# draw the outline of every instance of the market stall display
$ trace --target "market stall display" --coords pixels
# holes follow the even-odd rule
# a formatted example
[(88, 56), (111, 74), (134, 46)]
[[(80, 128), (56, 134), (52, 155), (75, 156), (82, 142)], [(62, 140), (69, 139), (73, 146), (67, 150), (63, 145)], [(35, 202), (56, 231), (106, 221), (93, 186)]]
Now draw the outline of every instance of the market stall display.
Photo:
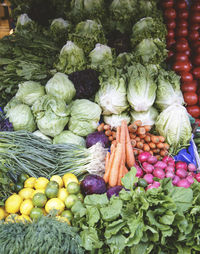
[[(13, 34), (0, 40), (0, 87), (1, 91), (0, 100), (2, 111), (0, 117), (0, 243), (4, 254), (10, 254), (12, 250), (22, 253), (28, 254), (30, 249), (35, 249), (35, 254), (42, 253), (137, 253), (146, 254), (183, 253), (192, 254), (200, 252), (199, 233), (199, 192), (200, 188), (199, 129), (196, 117), (189, 109), (197, 104), (198, 98), (191, 105), (190, 100), (191, 93), (197, 93), (199, 78), (194, 73), (199, 64), (197, 58), (193, 63), (190, 57), (194, 48), (193, 41), (198, 44), (187, 27), (198, 23), (198, 0), (190, 6), (183, 0), (174, 1), (140, 0), (89, 0), (73, 0), (62, 5), (62, 0), (58, 1), (58, 6), (51, 0), (48, 9), (55, 8), (56, 17), (50, 12), (41, 18), (34, 12), (30, 11), (40, 3), (25, 5), (19, 1), (13, 1), (13, 14), (16, 19), (16, 28)], [(15, 233), (23, 231), (23, 237), (30, 240), (24, 243)], [(36, 232), (42, 225), (40, 245)], [(18, 13), (17, 4), (28, 13)], [(17, 239), (18, 247), (15, 246), (14, 239)], [(54, 239), (57, 246), (51, 245)], [(194, 31), (199, 31), (196, 24)]]

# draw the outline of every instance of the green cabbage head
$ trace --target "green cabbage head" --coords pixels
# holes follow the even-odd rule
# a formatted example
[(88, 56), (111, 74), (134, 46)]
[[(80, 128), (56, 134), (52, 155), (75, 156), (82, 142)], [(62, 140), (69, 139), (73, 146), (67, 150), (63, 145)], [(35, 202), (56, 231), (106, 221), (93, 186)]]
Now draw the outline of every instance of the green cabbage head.
[(59, 135), (55, 136), (53, 140), (53, 144), (57, 144), (70, 143), (78, 145), (85, 147), (86, 146), (86, 142), (84, 138), (74, 134), (74, 133), (68, 130), (63, 130), (65, 131), (62, 131)]
[(130, 112), (131, 118), (131, 122), (138, 121), (136, 120), (140, 120), (142, 121), (142, 125), (154, 125), (157, 118), (159, 114), (157, 110), (155, 109), (157, 108), (151, 107), (146, 111), (140, 111), (142, 112), (134, 111), (135, 110), (131, 111)]
[(123, 112), (123, 113), (116, 115), (117, 114), (108, 115), (110, 116), (104, 115), (103, 120), (105, 121), (103, 122), (110, 125), (112, 129), (113, 128), (116, 128), (117, 126), (121, 126), (121, 124), (122, 120), (126, 120), (127, 124), (129, 124), (131, 120), (131, 118), (127, 112)]

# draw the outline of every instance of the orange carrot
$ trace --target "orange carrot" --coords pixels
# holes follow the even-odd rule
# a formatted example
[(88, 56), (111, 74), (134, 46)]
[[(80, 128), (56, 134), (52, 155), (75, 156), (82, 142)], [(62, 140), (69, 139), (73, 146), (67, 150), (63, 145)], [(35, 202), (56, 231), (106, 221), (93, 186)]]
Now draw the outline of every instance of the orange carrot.
[(149, 152), (152, 156), (153, 155), (153, 151), (150, 150)]
[(107, 136), (111, 136), (112, 134), (111, 130), (107, 130), (106, 132), (105, 130), (105, 135)]
[(125, 160), (128, 167), (131, 168), (135, 163), (135, 158), (132, 147), (131, 143), (128, 129), (127, 122), (125, 121), (126, 137), (125, 136), (126, 140), (125, 146), (126, 148), (126, 160)]
[(144, 141), (146, 140), (142, 139), (139, 141), (142, 142), (144, 144), (146, 142)]
[(160, 141), (159, 137), (154, 135), (151, 135), (151, 141), (156, 144), (157, 143), (161, 142)]
[(110, 148), (111, 154), (113, 153), (115, 146), (112, 144)]
[(137, 142), (133, 139), (131, 139), (131, 143), (132, 147), (135, 147)]
[(141, 126), (139, 128), (138, 126), (137, 133), (137, 134), (142, 135), (144, 135), (146, 132), (145, 128)]
[(140, 139), (144, 139), (146, 136), (146, 134), (141, 135), (143, 134), (139, 135)]
[(140, 140), (138, 143), (137, 141), (136, 147), (140, 149), (144, 148), (143, 147), (143, 144)]
[(146, 142), (150, 142), (151, 140), (150, 136), (146, 135), (144, 139)]
[(143, 146), (143, 150), (146, 152), (149, 152), (150, 150), (150, 148), (148, 144), (144, 144)]
[(103, 131), (104, 129), (104, 123), (101, 123), (97, 128), (98, 131)]
[(149, 132), (151, 130), (152, 126), (150, 125), (144, 125), (143, 127), (145, 128), (146, 132)]
[(160, 155), (156, 155), (157, 160), (161, 160), (162, 158)]
[(110, 130), (111, 128), (111, 126), (107, 124), (104, 125), (104, 130)]
[(121, 164), (122, 156), (122, 144), (120, 143), (117, 144), (116, 152), (115, 154), (113, 163), (111, 167), (109, 178), (108, 183), (109, 181), (109, 186), (113, 187), (117, 185), (119, 172)]
[(160, 142), (164, 142), (165, 141), (165, 137), (161, 136), (158, 136), (158, 137), (160, 141)]
[(138, 127), (137, 126), (137, 125), (133, 123), (134, 124), (129, 125), (128, 128), (129, 132), (131, 133), (135, 133), (136, 132)]
[(109, 141), (113, 141), (114, 139), (112, 135), (108, 137)]
[(141, 140), (139, 139), (141, 138), (137, 137), (135, 139), (137, 142)]
[(156, 144), (157, 148), (162, 149), (164, 148), (164, 144), (161, 142)]
[(148, 145), (149, 145), (151, 149), (155, 149), (156, 148), (156, 144), (152, 142), (149, 142)]
[(107, 169), (103, 177), (103, 178), (106, 183), (108, 183), (111, 170), (111, 169), (115, 155), (116, 151), (116, 149), (114, 146), (112, 153), (111, 151), (110, 159), (109, 160)]
[(117, 143), (121, 142), (120, 141), (120, 137), (121, 127), (119, 126), (117, 126), (116, 139)]
[(111, 145), (117, 146), (115, 145), (117, 145), (117, 141), (115, 140), (114, 139), (111, 143)]
[(157, 148), (152, 150), (154, 154), (159, 154), (160, 153), (160, 149)]
[(122, 159), (124, 162), (125, 164), (126, 152), (126, 147), (125, 149), (126, 143), (126, 122), (123, 120), (121, 123), (121, 129), (120, 142), (122, 145)]
[(109, 162), (110, 158), (110, 152), (107, 152), (105, 160), (105, 174), (108, 169)]
[(113, 139), (116, 139), (116, 132), (114, 131), (112, 131), (112, 135)]
[(164, 149), (167, 149), (168, 150), (170, 146), (168, 145), (170, 144), (164, 143)]
[(137, 125), (138, 127), (141, 126), (142, 126), (142, 121), (140, 120), (136, 120), (136, 122), (135, 120), (133, 124)]
[(135, 156), (139, 154), (139, 150), (137, 149), (133, 149), (133, 152)]
[(121, 185), (121, 179), (123, 176), (124, 167), (125, 167), (123, 159), (122, 158), (119, 172), (117, 185)]
[(164, 149), (163, 148), (160, 152), (160, 156), (162, 156), (163, 157), (168, 155), (168, 151)]
[(136, 135), (132, 133), (129, 132), (130, 137), (131, 139), (135, 139), (136, 137)]
[(129, 172), (127, 168), (126, 167), (125, 165), (124, 167), (124, 175)]

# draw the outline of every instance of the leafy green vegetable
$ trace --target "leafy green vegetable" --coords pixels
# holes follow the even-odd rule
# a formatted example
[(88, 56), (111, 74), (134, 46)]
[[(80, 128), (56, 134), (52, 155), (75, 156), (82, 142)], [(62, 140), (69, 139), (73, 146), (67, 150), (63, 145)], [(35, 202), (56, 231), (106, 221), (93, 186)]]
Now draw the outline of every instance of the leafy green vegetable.
[(137, 120), (141, 120), (143, 125), (154, 125), (157, 118), (159, 114), (157, 110), (155, 109), (157, 108), (151, 107), (146, 111), (140, 111), (142, 112), (133, 111), (135, 110), (130, 111), (131, 118), (131, 122), (133, 122)]
[(127, 124), (129, 124), (131, 120), (131, 119), (128, 113), (125, 111), (126, 112), (121, 112), (123, 113), (116, 115), (117, 114), (108, 115), (110, 116), (104, 115), (103, 117), (104, 123), (108, 124), (112, 127), (111, 128), (119, 126), (121, 126), (121, 122), (122, 120), (126, 120)]
[(79, 145), (84, 147), (86, 146), (86, 142), (84, 138), (74, 134), (70, 131), (69, 130), (65, 130), (63, 131), (59, 134), (60, 135), (55, 136), (53, 140), (53, 144), (54, 144), (71, 143)]
[(66, 43), (68, 36), (69, 31), (70, 31), (72, 26), (69, 21), (65, 20), (62, 18), (56, 18), (51, 22), (50, 29), (51, 32), (53, 37), (53, 40), (59, 44), (61, 46), (62, 46)]

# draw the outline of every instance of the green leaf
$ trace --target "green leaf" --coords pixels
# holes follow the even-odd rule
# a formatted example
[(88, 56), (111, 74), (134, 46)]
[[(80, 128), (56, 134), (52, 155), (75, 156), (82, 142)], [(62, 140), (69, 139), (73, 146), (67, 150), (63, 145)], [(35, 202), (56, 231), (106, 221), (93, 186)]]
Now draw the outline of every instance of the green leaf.
[(75, 216), (76, 218), (77, 216), (81, 218), (82, 217), (86, 215), (86, 209), (81, 201), (77, 201), (73, 206), (71, 209), (72, 212)]
[[(147, 225), (146, 225), (144, 230), (148, 238), (148, 240), (149, 240), (153, 242), (158, 242), (159, 240), (159, 235), (158, 231), (154, 229), (154, 228)], [(144, 240), (144, 237), (143, 238)]]
[(112, 221), (116, 219), (120, 216), (123, 203), (120, 199), (116, 198), (112, 200), (108, 205), (109, 206), (104, 207), (103, 206), (100, 210), (102, 217), (103, 220), (108, 221)]
[(138, 244), (141, 240), (143, 236), (143, 232), (145, 228), (143, 221), (139, 218), (131, 218), (127, 223), (129, 227), (130, 231), (130, 235), (126, 240), (126, 242), (127, 246), (131, 247), (132, 246)]
[(153, 244), (149, 243), (142, 243), (142, 242), (132, 247), (131, 248), (130, 253), (133, 254), (149, 254), (152, 250), (154, 246)]
[(136, 176), (137, 171), (135, 167), (132, 167), (130, 171), (121, 179), (122, 185), (127, 189), (132, 190), (135, 183), (137, 183), (138, 179)]
[(109, 223), (105, 231), (105, 236), (107, 239), (111, 237), (113, 235), (115, 235), (122, 229), (123, 225), (124, 227), (126, 223), (121, 219), (116, 221), (115, 221), (111, 223)]
[(86, 229), (82, 231), (81, 231), (80, 235), (82, 240), (82, 244), (85, 249), (89, 251), (92, 251), (94, 249), (100, 249), (102, 247), (103, 243), (104, 242), (100, 241), (99, 236), (98, 238), (97, 230), (93, 228), (90, 228)]
[(158, 222), (157, 219), (159, 219), (159, 216), (158, 209), (157, 209), (153, 211), (152, 210), (148, 210), (147, 214), (147, 218), (148, 217), (151, 224), (152, 225), (153, 225), (160, 229), (161, 230), (168, 230), (171, 228), (167, 225), (165, 225)]
[(88, 225), (91, 227), (93, 227), (95, 224), (96, 223), (100, 220), (100, 215), (99, 211), (96, 207), (92, 207), (88, 209), (87, 208), (88, 221)]
[(120, 254), (122, 252), (126, 245), (125, 246), (126, 237), (119, 233), (120, 234), (114, 235), (110, 238), (107, 241), (108, 246), (110, 247), (111, 253), (118, 254)]
[(168, 210), (170, 211), (166, 211), (166, 212), (161, 218), (160, 216), (159, 222), (166, 225), (171, 225), (173, 223), (175, 216), (175, 215), (172, 211)]
[(101, 207), (106, 205), (110, 202), (109, 201), (107, 197), (107, 194), (106, 193), (104, 194), (99, 194), (87, 195), (84, 200), (84, 204), (88, 206), (99, 206)]
[(178, 250), (177, 254), (189, 254), (193, 253), (191, 252), (191, 248), (190, 248), (186, 246), (180, 245), (182, 244), (177, 244), (176, 246)]

